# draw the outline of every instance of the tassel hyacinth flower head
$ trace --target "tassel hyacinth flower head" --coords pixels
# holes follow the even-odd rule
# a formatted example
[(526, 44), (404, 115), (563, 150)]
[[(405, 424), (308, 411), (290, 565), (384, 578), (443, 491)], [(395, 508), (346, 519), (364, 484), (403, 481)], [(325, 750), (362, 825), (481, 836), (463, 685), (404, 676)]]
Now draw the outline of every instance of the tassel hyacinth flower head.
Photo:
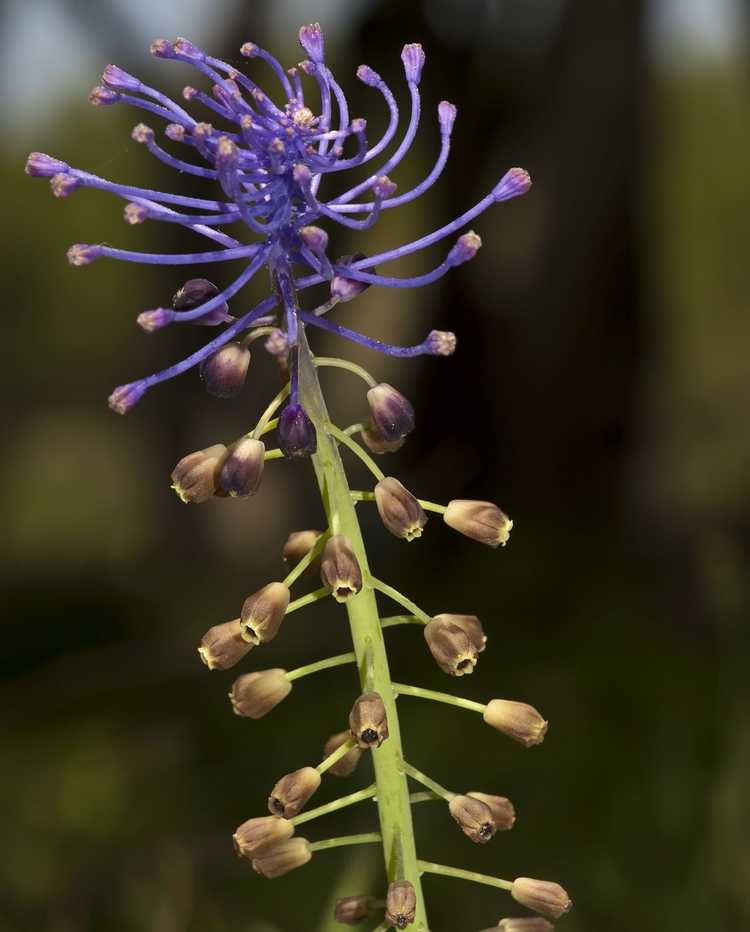
[[(332, 314), (371, 287), (414, 288), (429, 285), (477, 255), (482, 239), (467, 227), (489, 207), (526, 193), (532, 184), (525, 170), (512, 167), (479, 202), (455, 219), (413, 241), (373, 255), (331, 256), (325, 223), (357, 231), (368, 230), (392, 209), (420, 197), (439, 179), (447, 161), (458, 109), (446, 100), (437, 107), (440, 154), (421, 182), (401, 193), (391, 178), (416, 138), (421, 116), (420, 85), (426, 57), (420, 44), (406, 44), (401, 55), (410, 104), (405, 130), (392, 89), (370, 66), (360, 65), (355, 74), (386, 107), (389, 122), (382, 136), (372, 143), (364, 119), (351, 116), (346, 96), (325, 62), (322, 28), (314, 23), (298, 31), (307, 58), (287, 71), (268, 51), (249, 41), (240, 48), (252, 66), (253, 78), (186, 39), (154, 41), (152, 55), (192, 65), (209, 90), (186, 86), (182, 97), (203, 109), (204, 120), (117, 66), (109, 65), (89, 97), (96, 107), (126, 103), (157, 119), (167, 143), (157, 142), (157, 130), (141, 121), (131, 135), (164, 165), (195, 178), (199, 196), (172, 194), (108, 180), (37, 151), (27, 158), (28, 175), (48, 178), (55, 197), (67, 197), (83, 187), (104, 190), (125, 201), (124, 220), (131, 225), (152, 221), (177, 224), (211, 244), (183, 254), (142, 253), (102, 245), (76, 244), (67, 251), (72, 266), (85, 266), (100, 258), (160, 265), (236, 263), (239, 270), (224, 289), (199, 276), (186, 281), (169, 303), (137, 314), (138, 325), (149, 334), (180, 323), (210, 327), (216, 334), (202, 348), (166, 369), (116, 387), (108, 400), (113, 412), (127, 414), (153, 386), (196, 368), (212, 396), (236, 397), (249, 377), (252, 344), (259, 339), (277, 361), (284, 384), (249, 430), (182, 457), (172, 473), (173, 488), (183, 503), (200, 504), (217, 497), (247, 498), (261, 493), (265, 463), (280, 457), (310, 461), (321, 493), (325, 523), (322, 530), (284, 531), (286, 574), (238, 600), (238, 617), (210, 626), (197, 651), (208, 669), (223, 671), (248, 662), (249, 655), (277, 637), (294, 636), (286, 617), (321, 599), (348, 616), (353, 650), (294, 669), (246, 669), (232, 684), (229, 695), (233, 712), (250, 720), (264, 717), (291, 694), (295, 680), (352, 664), (360, 675), (348, 709), (339, 710), (339, 732), (320, 736), (323, 758), (280, 777), (269, 792), (266, 814), (246, 816), (234, 834), (234, 848), (263, 878), (278, 878), (306, 864), (316, 853), (345, 845), (376, 844), (383, 848), (385, 871), (377, 896), (355, 892), (336, 903), (335, 920), (346, 926), (370, 919), (379, 929), (429, 930), (422, 878), (427, 873), (462, 879), (508, 891), (516, 902), (546, 918), (501, 919), (498, 928), (546, 929), (571, 906), (559, 884), (522, 878), (510, 881), (419, 858), (411, 807), (436, 801), (469, 840), (483, 845), (516, 822), (512, 802), (493, 792), (448, 790), (405, 758), (395, 698), (418, 697), (478, 714), (488, 724), (528, 748), (543, 741), (548, 724), (532, 705), (502, 697), (483, 703), (392, 680), (388, 665), (387, 628), (402, 624), (419, 625), (439, 670), (454, 678), (472, 673), (488, 640), (480, 619), (471, 614), (429, 613), (371, 572), (357, 514), (358, 503), (374, 503), (386, 530), (405, 543), (425, 534), (428, 513), (440, 514), (448, 527), (494, 548), (507, 544), (513, 522), (493, 503), (455, 499), (445, 505), (421, 500), (396, 478), (385, 473), (373, 459), (399, 449), (415, 426), (416, 412), (402, 393), (347, 359), (314, 356), (307, 332), (317, 328), (391, 357), (450, 356), (456, 349), (456, 335), (434, 330), (412, 347), (385, 344), (332, 319)], [(325, 367), (343, 368), (364, 381), (362, 422), (338, 427), (330, 417), (318, 374)], [(377, 824), (372, 832), (309, 841), (297, 833), (299, 826), (365, 800), (376, 806)], [(307, 806), (323, 779), (354, 779), (365, 755), (372, 758), (374, 781), (316, 809)], [(445, 241), (443, 259), (433, 268), (411, 278), (388, 275), (388, 263)], [(250, 308), (238, 307), (242, 290), (264, 267), (270, 274), (272, 294)], [(352, 490), (340, 454), (356, 456), (373, 475), (373, 489)], [(362, 180), (347, 187), (344, 172), (371, 163), (379, 165)], [(322, 585), (301, 595), (292, 590), (316, 572)], [(271, 94), (254, 80), (265, 67), (276, 89)], [(323, 299), (309, 303), (304, 297), (320, 285)], [(378, 601), (396, 603), (398, 614), (388, 615)], [(277, 438), (277, 447), (266, 448), (269, 434)]]

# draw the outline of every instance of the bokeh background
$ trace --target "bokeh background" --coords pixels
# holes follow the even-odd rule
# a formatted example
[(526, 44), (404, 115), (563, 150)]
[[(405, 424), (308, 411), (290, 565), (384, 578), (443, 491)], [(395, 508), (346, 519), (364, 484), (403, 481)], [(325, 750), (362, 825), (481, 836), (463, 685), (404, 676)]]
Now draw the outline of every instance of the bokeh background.
[[(359, 62), (371, 63), (405, 99), (399, 55), (403, 42), (420, 40), (427, 50), (424, 127), (408, 162), (394, 176), (405, 191), (437, 154), (436, 105), (445, 96), (460, 108), (450, 167), (428, 197), (384, 217), (372, 233), (335, 238), (338, 251), (376, 250), (433, 229), (479, 199), (510, 165), (524, 165), (536, 180), (530, 196), (491, 210), (474, 224), (485, 244), (475, 261), (418, 293), (371, 290), (336, 316), (386, 340), (416, 342), (432, 327), (457, 331), (460, 349), (453, 358), (405, 362), (351, 354), (414, 399), (419, 428), (387, 468), (426, 498), (484, 497), (498, 501), (516, 521), (511, 546), (497, 553), (471, 544), (433, 521), (419, 544), (399, 544), (362, 508), (375, 569), (432, 611), (476, 612), (485, 620), (491, 647), (459, 691), (478, 700), (500, 695), (533, 701), (553, 723), (545, 745), (526, 753), (459, 711), (401, 700), (409, 756), (447, 786), (507, 794), (518, 806), (517, 828), (481, 850), (460, 835), (441, 806), (421, 806), (415, 815), (422, 856), (506, 876), (528, 875), (560, 880), (577, 903), (559, 927), (575, 932), (675, 929), (720, 932), (750, 927), (750, 729), (748, 725), (748, 592), (750, 423), (747, 147), (750, 136), (748, 5), (737, 0), (214, 0), (11, 0), (2, 7), (3, 128), (4, 454), (0, 463), (4, 586), (0, 897), (1, 932), (253, 932), (330, 931), (334, 897), (381, 887), (379, 854), (351, 849), (319, 855), (303, 870), (269, 884), (232, 856), (230, 834), (239, 821), (262, 812), (267, 791), (280, 774), (316, 760), (327, 734), (340, 729), (356, 688), (347, 669), (302, 680), (288, 701), (259, 723), (235, 719), (225, 698), (232, 674), (207, 674), (194, 649), (207, 627), (236, 615), (243, 597), (282, 572), (278, 551), (290, 530), (321, 523), (309, 469), (274, 461), (255, 500), (184, 507), (169, 490), (168, 475), (179, 456), (247, 430), (278, 383), (274, 363), (259, 349), (241, 399), (226, 403), (207, 397), (194, 373), (152, 392), (128, 418), (116, 418), (105, 407), (110, 388), (180, 359), (206, 335), (188, 328), (147, 336), (133, 324), (139, 310), (166, 304), (185, 276), (179, 270), (106, 263), (71, 270), (64, 259), (69, 243), (99, 241), (160, 251), (182, 251), (187, 241), (173, 226), (125, 227), (119, 201), (85, 190), (62, 202), (22, 172), (25, 153), (37, 148), (114, 179), (158, 187), (185, 185), (128, 138), (137, 114), (120, 107), (94, 111), (85, 95), (111, 60), (174, 92), (195, 78), (186, 66), (150, 59), (149, 39), (184, 34), (240, 64), (239, 45), (252, 38), (293, 65), (299, 24), (319, 19), (326, 30), (330, 62), (372, 128), (383, 125), (382, 100), (352, 78)], [(433, 932), (474, 932), (515, 911), (503, 892), (428, 877)], [(328, 605), (296, 615), (281, 638), (244, 667), (294, 666), (346, 647), (340, 612)], [(413, 629), (388, 634), (397, 678), (436, 688), (447, 687)], [(347, 373), (325, 374), (331, 406), (342, 424), (362, 415), (365, 401)], [(313, 826), (312, 838), (359, 829), (373, 816), (362, 807)], [(402, 272), (424, 270), (438, 253), (401, 263)], [(320, 352), (350, 351), (314, 334)], [(321, 802), (343, 790), (330, 779), (319, 792)], [(213, 267), (208, 276), (225, 283), (230, 271)]]

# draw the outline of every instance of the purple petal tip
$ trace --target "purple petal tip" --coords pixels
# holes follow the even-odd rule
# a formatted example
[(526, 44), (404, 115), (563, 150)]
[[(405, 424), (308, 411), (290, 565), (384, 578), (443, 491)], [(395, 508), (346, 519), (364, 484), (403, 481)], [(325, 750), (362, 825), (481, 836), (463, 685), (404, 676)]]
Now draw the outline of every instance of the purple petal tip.
[(508, 200), (524, 194), (528, 192), (532, 185), (532, 181), (528, 172), (521, 168), (516, 167), (510, 169), (503, 177), (493, 190), (493, 197), (497, 202)]

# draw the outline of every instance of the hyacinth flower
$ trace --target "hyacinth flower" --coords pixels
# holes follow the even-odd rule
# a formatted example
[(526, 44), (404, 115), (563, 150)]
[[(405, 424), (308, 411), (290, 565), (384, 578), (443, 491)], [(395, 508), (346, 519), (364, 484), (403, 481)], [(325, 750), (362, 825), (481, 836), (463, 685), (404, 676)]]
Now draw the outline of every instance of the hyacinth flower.
[[(348, 616), (354, 650), (288, 671), (281, 668), (246, 670), (233, 683), (229, 694), (234, 713), (248, 719), (264, 717), (289, 696), (297, 679), (352, 663), (360, 674), (350, 708), (339, 712), (342, 730), (326, 739), (323, 759), (279, 778), (268, 797), (268, 814), (244, 819), (235, 836), (235, 847), (263, 877), (275, 878), (307, 863), (315, 853), (339, 846), (376, 843), (383, 848), (386, 873), (377, 898), (355, 892), (337, 905), (336, 919), (343, 924), (374, 916), (378, 928), (429, 929), (421, 876), (430, 873), (472, 881), (509, 891), (518, 902), (554, 919), (571, 905), (562, 887), (545, 881), (505, 880), (418, 858), (411, 806), (435, 800), (468, 838), (482, 844), (514, 824), (514, 808), (504, 796), (448, 790), (405, 759), (395, 698), (416, 697), (480, 714), (487, 724), (528, 748), (542, 741), (548, 724), (531, 705), (506, 698), (480, 703), (391, 679), (384, 632), (395, 624), (419, 625), (440, 670), (455, 677), (471, 673), (488, 639), (478, 618), (469, 614), (428, 613), (371, 572), (357, 514), (358, 503), (374, 503), (388, 532), (405, 542), (425, 533), (428, 512), (442, 515), (445, 525), (492, 548), (506, 545), (513, 523), (494, 503), (454, 500), (445, 505), (420, 500), (372, 459), (398, 449), (415, 426), (416, 412), (398, 390), (347, 359), (314, 356), (307, 334), (317, 328), (390, 357), (448, 356), (456, 350), (455, 334), (433, 330), (417, 345), (395, 347), (361, 333), (333, 317), (370, 287), (413, 288), (429, 285), (477, 255), (482, 239), (467, 226), (491, 206), (526, 193), (532, 184), (526, 171), (512, 167), (480, 201), (453, 220), (415, 240), (374, 255), (332, 256), (324, 224), (363, 232), (382, 220), (389, 210), (420, 197), (438, 180), (447, 162), (458, 109), (446, 100), (437, 107), (440, 154), (421, 182), (400, 193), (391, 177), (414, 143), (422, 115), (419, 88), (426, 57), (420, 44), (406, 44), (401, 55), (411, 108), (403, 131), (394, 92), (372, 68), (362, 64), (355, 73), (388, 111), (388, 125), (378, 141), (368, 139), (366, 120), (351, 116), (345, 94), (325, 62), (322, 28), (313, 23), (298, 32), (307, 58), (287, 71), (270, 53), (250, 41), (241, 46), (254, 77), (183, 39), (154, 41), (152, 55), (192, 65), (206, 90), (188, 85), (182, 93), (198, 115), (116, 66), (108, 65), (89, 98), (96, 107), (125, 103), (156, 119), (167, 143), (157, 142), (157, 129), (139, 121), (131, 136), (163, 165), (195, 178), (199, 196), (174, 194), (110, 181), (43, 153), (31, 153), (25, 171), (49, 179), (54, 196), (67, 197), (85, 187), (107, 191), (124, 201), (124, 220), (130, 224), (158, 221), (181, 226), (211, 244), (182, 254), (141, 253), (100, 244), (75, 244), (67, 251), (70, 264), (83, 267), (100, 258), (147, 264), (197, 266), (233, 261), (239, 270), (223, 289), (202, 277), (189, 278), (168, 305), (139, 312), (136, 322), (149, 334), (180, 323), (212, 327), (216, 335), (200, 349), (173, 365), (115, 388), (108, 401), (112, 411), (125, 415), (156, 385), (196, 368), (211, 395), (233, 399), (252, 375), (250, 346), (259, 339), (278, 363), (285, 383), (247, 432), (186, 455), (172, 472), (173, 487), (182, 502), (196, 504), (222, 497), (248, 498), (261, 492), (264, 464), (279, 457), (312, 462), (327, 522), (321, 531), (282, 531), (286, 576), (263, 584), (238, 604), (238, 618), (210, 626), (198, 649), (208, 670), (230, 670), (270, 640), (295, 635), (288, 616), (321, 599)], [(321, 368), (343, 368), (365, 381), (362, 421), (344, 428), (333, 423), (318, 379)], [(296, 835), (297, 826), (367, 799), (376, 801), (378, 826), (374, 832), (309, 841)], [(324, 777), (352, 777), (371, 754), (375, 781), (330, 803), (305, 809)], [(443, 260), (418, 276), (388, 275), (388, 263), (444, 242)], [(374, 489), (351, 489), (341, 454), (357, 456), (374, 476)], [(271, 294), (252, 307), (241, 306), (241, 291), (266, 268), (270, 274)], [(322, 585), (295, 598), (292, 589), (318, 567)], [(347, 185), (345, 171), (372, 164), (364, 180)], [(401, 614), (386, 616), (377, 599), (395, 602)], [(273, 84), (272, 93), (254, 80), (265, 69)], [(276, 434), (278, 446), (266, 450), (267, 435)], [(411, 793), (409, 779), (422, 787)]]

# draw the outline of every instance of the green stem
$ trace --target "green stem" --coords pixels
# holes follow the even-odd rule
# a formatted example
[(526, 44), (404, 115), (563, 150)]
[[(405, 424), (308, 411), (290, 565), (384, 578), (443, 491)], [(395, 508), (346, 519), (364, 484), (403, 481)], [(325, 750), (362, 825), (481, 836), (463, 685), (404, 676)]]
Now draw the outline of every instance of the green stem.
[(384, 618), (381, 621), (381, 628), (385, 628), (407, 624), (414, 624), (424, 626), (427, 622), (422, 618), (418, 617), (415, 615), (398, 615)]
[(311, 810), (303, 812), (291, 819), (292, 824), (296, 826), (373, 797), (376, 793), (376, 786), (374, 784), (366, 788), (335, 800)]
[(267, 421), (262, 430), (261, 434), (264, 435), (274, 430), (278, 427), (279, 420), (278, 418), (274, 418), (269, 421)]
[(403, 759), (401, 765), (404, 772), (413, 779), (420, 783), (435, 794), (447, 802), (450, 802), (456, 795), (427, 776)]
[[(375, 595), (370, 586), (364, 586), (360, 592), (347, 600), (346, 605), (360, 675), (365, 671), (368, 646), (370, 651), (373, 688), (380, 693), (386, 708), (390, 736), (381, 747), (372, 751), (377, 791), (377, 802), (388, 882), (396, 880), (397, 861), (400, 860), (402, 878), (412, 882), (417, 895), (417, 910), (412, 932), (425, 932), (429, 929), (417, 860), (407, 778), (399, 768), (403, 754), (399, 720)], [(298, 365), (301, 401), (317, 429), (318, 445), (313, 461), (329, 526), (335, 526), (348, 538), (366, 580), (369, 574), (368, 559), (346, 475), (334, 436), (342, 443), (352, 442), (349, 437), (336, 429), (326, 433), (329, 417), (305, 334), (302, 328), (299, 335)]]
[(305, 665), (286, 673), (287, 678), (290, 682), (308, 675), (334, 667), (355, 662), (357, 657), (353, 652), (349, 652), (329, 657), (322, 660)]
[(442, 798), (438, 795), (432, 792), (426, 791), (428, 792), (421, 792), (411, 793), (409, 798), (412, 805), (427, 802), (442, 801)]
[(356, 742), (352, 737), (341, 745), (320, 763), (315, 769), (322, 775), (349, 752), (355, 746)]
[(365, 425), (361, 422), (357, 422), (350, 425), (344, 429), (344, 433), (351, 437), (354, 434), (358, 433), (365, 429)]
[(431, 621), (431, 617), (421, 609), (411, 600), (393, 587), (374, 577), (370, 577), (371, 585), (376, 589), (393, 600), (419, 619), (425, 624)]
[(513, 884), (509, 881), (475, 872), (420, 860), (418, 864), (420, 871), (427, 873), (436, 874), (470, 881), (506, 890), (511, 890)]
[[(324, 422), (323, 428), (327, 434), (335, 438), (349, 448), (367, 467), (374, 476), (379, 481), (385, 478), (385, 474), (380, 469), (362, 446), (330, 422)], [(351, 493), (349, 490), (348, 494), (351, 498)]]
[(264, 460), (266, 461), (283, 458), (284, 454), (282, 450), (278, 448), (266, 451), (264, 455)]
[(486, 708), (486, 704), (481, 703), (459, 697), (449, 694), (404, 684), (393, 682), (392, 685), (396, 695), (408, 695), (414, 697), (427, 699), (440, 702), (451, 705), (474, 712), (484, 713)]
[(316, 367), (334, 367), (344, 369), (357, 375), (365, 381), (371, 388), (375, 387), (378, 383), (370, 373), (362, 367), (357, 364), (350, 361), (336, 357), (326, 357), (314, 356), (314, 363)]
[(271, 401), (261, 416), (256, 426), (250, 435), (257, 439), (265, 433), (265, 429), (275, 412), (289, 394), (290, 390), (290, 385), (288, 382)]
[(299, 577), (311, 564), (321, 552), (330, 536), (330, 531), (326, 530), (316, 540), (312, 548), (307, 552), (290, 572), (284, 580), (284, 584), (290, 588)]
[(310, 844), (310, 848), (311, 852), (315, 852), (339, 847), (374, 843), (378, 843), (382, 841), (382, 835), (377, 832), (369, 833), (341, 836), (318, 841)]
[(330, 590), (326, 587), (321, 587), (289, 603), (285, 614), (287, 615), (297, 610), (322, 599), (330, 595)]

